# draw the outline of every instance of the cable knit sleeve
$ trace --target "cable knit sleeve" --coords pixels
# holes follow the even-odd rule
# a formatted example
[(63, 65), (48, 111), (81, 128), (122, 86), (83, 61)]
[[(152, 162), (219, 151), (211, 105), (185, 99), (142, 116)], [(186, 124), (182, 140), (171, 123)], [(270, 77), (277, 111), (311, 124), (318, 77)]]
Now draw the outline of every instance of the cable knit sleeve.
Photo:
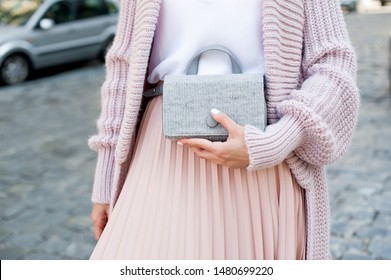
[(313, 165), (322, 165), (327, 164), (339, 158), (348, 148), (356, 123), (357, 113), (359, 105), (358, 91), (356, 85), (356, 58), (350, 42), (338, 0), (325, 1), (321, 0), (305, 0), (304, 5), (304, 11), (305, 15), (302, 68), (303, 82), (300, 88), (292, 91), (287, 99), (279, 103), (276, 108), (279, 119), (275, 124), (271, 125), (263, 132), (247, 124), (245, 131), (246, 141), (250, 156), (249, 170), (269, 167), (281, 162), (293, 151), (299, 158)]
[(128, 60), (130, 55), (131, 43), (131, 38), (133, 26), (135, 0), (124, 0), (121, 1), (119, 18), (116, 33), (113, 44), (106, 57), (106, 78), (101, 90), (101, 113), (97, 122), (98, 134), (89, 138), (88, 143), (89, 147), (98, 152), (98, 156), (92, 196), (92, 201), (96, 203), (103, 203), (108, 204), (110, 201), (110, 195), (112, 187), (115, 149), (124, 113), (129, 63)]

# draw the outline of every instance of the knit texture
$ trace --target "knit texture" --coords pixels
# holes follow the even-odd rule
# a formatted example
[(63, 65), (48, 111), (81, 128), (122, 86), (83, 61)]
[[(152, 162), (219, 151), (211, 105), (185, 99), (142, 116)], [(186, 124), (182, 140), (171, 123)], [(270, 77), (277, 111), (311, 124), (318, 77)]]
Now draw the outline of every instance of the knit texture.
[[(341, 157), (348, 148), (356, 123), (359, 104), (358, 91), (356, 85), (356, 58), (350, 42), (338, 0), (286, 0), (282, 1), (264, 0), (263, 7), (263, 35), (266, 75), (266, 85), (268, 120), (269, 125), (264, 132), (250, 125), (245, 125), (245, 137), (250, 157), (249, 170), (273, 166), (285, 160), (300, 186), (305, 189), (307, 218), (307, 259), (329, 259), (329, 201), (324, 165), (332, 162)], [(89, 146), (98, 152), (98, 158), (92, 197), (92, 201), (98, 203), (110, 203), (113, 208), (121, 190), (132, 155), (136, 128), (152, 42), (159, 12), (160, 0), (122, 0), (116, 39), (107, 57), (106, 79), (102, 88), (102, 111), (97, 124), (99, 133), (89, 138)]]

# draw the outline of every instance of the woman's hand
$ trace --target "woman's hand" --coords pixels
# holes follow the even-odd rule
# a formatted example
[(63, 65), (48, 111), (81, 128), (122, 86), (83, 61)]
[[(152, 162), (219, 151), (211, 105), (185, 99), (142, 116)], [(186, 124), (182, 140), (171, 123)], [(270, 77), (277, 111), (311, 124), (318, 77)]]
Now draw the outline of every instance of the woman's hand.
[(229, 136), (226, 142), (212, 142), (208, 140), (195, 138), (189, 139), (180, 139), (178, 142), (190, 147), (198, 156), (224, 166), (234, 168), (238, 168), (247, 167), (249, 164), (249, 156), (244, 135), (244, 128), (236, 123), (225, 114), (216, 109), (212, 109), (211, 113), (214, 119), (228, 130)]
[(94, 202), (93, 207), (91, 214), (92, 223), (93, 223), (95, 239), (98, 240), (100, 237), (107, 223), (109, 217), (110, 205), (108, 204), (99, 204), (95, 203)]

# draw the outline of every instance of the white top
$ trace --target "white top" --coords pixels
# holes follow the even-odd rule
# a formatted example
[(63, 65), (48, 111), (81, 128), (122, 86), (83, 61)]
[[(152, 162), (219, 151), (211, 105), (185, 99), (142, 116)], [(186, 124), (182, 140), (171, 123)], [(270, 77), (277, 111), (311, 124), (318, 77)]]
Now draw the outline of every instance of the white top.
[[(262, 38), (262, 0), (162, 0), (160, 13), (152, 50), (147, 81), (152, 84), (164, 79), (166, 74), (184, 74), (191, 59), (200, 49), (212, 45), (221, 45), (229, 49), (239, 61), (242, 67), (243, 73), (264, 73), (264, 64)], [(210, 51), (201, 56), (198, 74), (226, 74), (231, 73), (231, 64), (227, 55), (217, 51)]]

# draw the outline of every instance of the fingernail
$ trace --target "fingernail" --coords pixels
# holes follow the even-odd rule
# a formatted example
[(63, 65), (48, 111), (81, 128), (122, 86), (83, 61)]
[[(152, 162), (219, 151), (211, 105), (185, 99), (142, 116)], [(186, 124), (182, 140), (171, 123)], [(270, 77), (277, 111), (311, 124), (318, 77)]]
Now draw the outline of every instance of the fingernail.
[(178, 145), (183, 146), (183, 143), (179, 142), (177, 142)]
[(212, 114), (216, 115), (220, 113), (221, 112), (217, 109), (215, 108), (214, 107), (211, 111)]

